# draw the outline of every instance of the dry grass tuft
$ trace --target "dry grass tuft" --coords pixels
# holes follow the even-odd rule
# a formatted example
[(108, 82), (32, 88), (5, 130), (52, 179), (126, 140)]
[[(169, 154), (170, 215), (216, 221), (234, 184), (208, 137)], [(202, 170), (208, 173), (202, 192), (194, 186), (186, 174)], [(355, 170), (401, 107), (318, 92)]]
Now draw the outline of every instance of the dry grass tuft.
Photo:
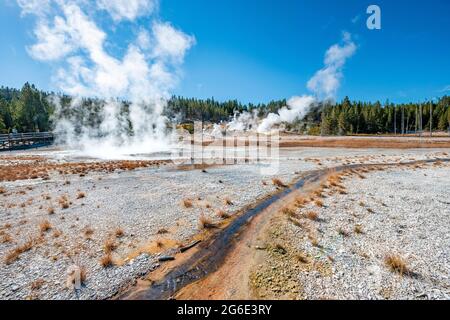
[(85, 192), (80, 192), (82, 191), (78, 192), (76, 198), (79, 199), (85, 198), (86, 196)]
[(42, 221), (39, 225), (39, 229), (41, 233), (44, 233), (52, 229), (52, 225), (51, 224), (48, 220), (46, 220)]
[(89, 227), (85, 227), (84, 231), (83, 232), (85, 238), (88, 239), (92, 239), (92, 235), (94, 234), (94, 230), (93, 229)]
[(316, 221), (318, 220), (319, 214), (317, 212), (313, 211), (308, 211), (306, 214), (306, 216), (309, 220)]
[(8, 265), (18, 260), (21, 254), (30, 250), (33, 248), (34, 242), (31, 238), (29, 240), (12, 250), (6, 255), (5, 262)]
[(216, 227), (214, 223), (212, 222), (210, 218), (206, 217), (205, 215), (201, 215), (199, 219), (199, 225), (201, 229), (211, 229)]
[(5, 243), (10, 243), (14, 240), (13, 239), (8, 233), (4, 233), (6, 234), (3, 234), (0, 240), (0, 243), (4, 244)]
[(290, 217), (294, 217), (296, 216), (296, 212), (295, 209), (289, 206), (286, 206), (281, 209), (281, 211), (282, 213)]
[(224, 200), (225, 205), (229, 206), (233, 205), (233, 203), (230, 198), (226, 197)]
[(192, 208), (193, 206), (192, 200), (188, 199), (183, 199), (182, 202), (183, 207), (188, 208)]
[(49, 207), (47, 208), (47, 212), (50, 216), (51, 215), (55, 214), (55, 209), (53, 207)]
[(7, 191), (4, 187), (0, 187), (0, 194), (6, 194)]
[(304, 205), (308, 203), (308, 200), (306, 198), (299, 196), (300, 197), (296, 197), (295, 201), (295, 205), (299, 208), (304, 206)]
[(358, 234), (364, 234), (364, 231), (361, 225), (355, 225), (354, 230), (355, 233)]
[(124, 236), (125, 234), (124, 230), (122, 228), (118, 227), (119, 228), (116, 228), (115, 232), (115, 236), (118, 238), (120, 238)]
[(60, 205), (62, 209), (66, 209), (69, 208), (70, 204), (70, 202), (67, 196), (68, 195), (64, 195), (59, 198), (58, 202)]
[(117, 246), (114, 240), (114, 239), (109, 238), (105, 240), (104, 245), (104, 252), (107, 254), (109, 254), (117, 248)]
[(273, 185), (278, 186), (276, 187), (286, 188), (287, 186), (281, 179), (277, 178), (273, 178), (272, 181)]
[(109, 253), (106, 253), (100, 260), (100, 265), (105, 268), (112, 267), (114, 264), (112, 257), (113, 256)]
[(408, 272), (407, 264), (404, 258), (397, 254), (389, 254), (385, 256), (384, 260), (385, 264), (391, 271), (399, 273), (401, 275)]
[(33, 281), (30, 286), (30, 289), (34, 291), (38, 290), (45, 284), (45, 280), (41, 279), (36, 279), (38, 280)]
[(227, 219), (231, 216), (228, 213), (223, 210), (217, 210), (217, 212), (216, 213), (219, 218), (223, 219)]
[(324, 205), (323, 201), (319, 200), (317, 200), (314, 202), (316, 206), (321, 207), (325, 206)]
[(157, 234), (161, 235), (162, 234), (166, 234), (170, 232), (166, 229), (164, 228), (162, 228), (158, 230), (157, 233)]

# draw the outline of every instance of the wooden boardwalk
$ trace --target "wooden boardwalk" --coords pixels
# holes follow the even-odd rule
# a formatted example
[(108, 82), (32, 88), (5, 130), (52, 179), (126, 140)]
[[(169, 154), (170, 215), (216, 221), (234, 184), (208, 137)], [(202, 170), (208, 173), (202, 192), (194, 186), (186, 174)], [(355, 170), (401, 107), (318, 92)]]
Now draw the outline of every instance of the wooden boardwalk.
[(52, 144), (54, 140), (54, 135), (50, 132), (34, 132), (32, 133), (18, 133), (4, 134), (0, 134), (0, 151), (17, 150), (23, 149), (34, 148), (45, 146)]

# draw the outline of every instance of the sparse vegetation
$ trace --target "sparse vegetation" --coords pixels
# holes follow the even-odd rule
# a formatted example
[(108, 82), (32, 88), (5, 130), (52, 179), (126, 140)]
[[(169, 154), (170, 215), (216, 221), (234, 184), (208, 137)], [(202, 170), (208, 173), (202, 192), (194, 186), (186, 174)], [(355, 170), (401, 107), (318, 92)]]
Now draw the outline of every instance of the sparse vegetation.
[(169, 233), (169, 231), (167, 229), (163, 228), (162, 228), (158, 230), (157, 233), (158, 234), (160, 235)]
[(111, 253), (113, 251), (117, 248), (117, 246), (114, 239), (109, 238), (105, 240), (103, 248), (104, 248), (104, 252), (107, 254)]
[(39, 225), (39, 229), (41, 233), (44, 233), (52, 229), (52, 225), (51, 224), (48, 220), (46, 220), (42, 221)]
[(217, 212), (216, 213), (219, 218), (224, 219), (228, 219), (230, 217), (228, 213), (223, 210), (217, 210)]
[(100, 260), (100, 265), (105, 268), (112, 267), (114, 264), (112, 256), (110, 253), (106, 253)]
[(68, 195), (64, 195), (59, 198), (58, 202), (60, 205), (62, 209), (66, 209), (69, 208), (70, 204), (70, 202), (67, 196)]
[(38, 280), (33, 281), (30, 286), (30, 289), (34, 291), (37, 290), (38, 290), (45, 284), (45, 280), (41, 279), (36, 279)]
[(357, 224), (359, 225), (355, 225), (354, 230), (355, 233), (358, 234), (363, 234), (364, 232), (364, 231), (361, 225)]
[(210, 229), (215, 228), (215, 225), (210, 218), (204, 215), (201, 215), (199, 219), (199, 225), (201, 229)]
[(83, 232), (85, 239), (92, 239), (92, 235), (94, 234), (94, 230), (90, 227), (86, 226), (88, 227), (85, 227)]
[(55, 214), (55, 209), (53, 207), (49, 207), (47, 208), (47, 212), (50, 216), (51, 215)]
[(116, 228), (115, 232), (115, 236), (118, 238), (120, 238), (124, 236), (125, 234), (124, 230), (122, 228), (118, 227), (119, 228)]
[(3, 234), (0, 240), (0, 243), (4, 244), (5, 243), (11, 243), (13, 240), (10, 234), (6, 233), (4, 234)]
[(273, 185), (278, 186), (276, 187), (284, 188), (288, 186), (280, 179), (278, 178), (273, 178), (272, 181)]
[(319, 214), (317, 212), (313, 211), (308, 211), (305, 216), (310, 220), (315, 221), (317, 221), (319, 216)]
[(192, 200), (188, 199), (183, 199), (182, 202), (183, 207), (186, 208), (192, 208), (193, 206)]
[(76, 198), (79, 199), (81, 199), (86, 197), (86, 193), (84, 192), (79, 191), (77, 194)]
[(323, 201), (319, 200), (317, 200), (314, 202), (317, 207), (323, 207), (324, 205)]
[(384, 259), (385, 265), (392, 271), (398, 273), (402, 275), (408, 272), (408, 269), (407, 264), (404, 258), (397, 254), (390, 253), (392, 254), (387, 254)]
[(34, 244), (34, 240), (30, 239), (29, 240), (7, 253), (5, 260), (5, 263), (8, 265), (16, 261), (22, 253), (26, 252), (32, 249)]
[(226, 197), (224, 200), (225, 205), (229, 206), (233, 205), (233, 203), (230, 198)]

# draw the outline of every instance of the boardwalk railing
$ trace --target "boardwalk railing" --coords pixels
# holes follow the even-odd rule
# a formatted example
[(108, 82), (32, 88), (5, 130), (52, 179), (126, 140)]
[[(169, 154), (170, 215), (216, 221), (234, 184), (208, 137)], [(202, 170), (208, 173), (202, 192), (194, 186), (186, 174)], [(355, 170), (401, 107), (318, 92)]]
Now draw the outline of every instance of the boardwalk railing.
[(50, 132), (34, 132), (30, 133), (18, 133), (4, 134), (0, 134), (0, 151), (12, 150), (32, 148), (35, 148), (52, 144), (54, 140), (54, 135)]

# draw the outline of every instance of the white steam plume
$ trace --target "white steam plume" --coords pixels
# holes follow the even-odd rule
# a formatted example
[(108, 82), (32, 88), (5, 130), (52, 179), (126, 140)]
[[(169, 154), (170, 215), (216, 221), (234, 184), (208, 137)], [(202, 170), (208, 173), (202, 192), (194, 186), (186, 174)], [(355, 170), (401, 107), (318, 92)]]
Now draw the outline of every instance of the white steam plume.
[(315, 93), (317, 97), (327, 99), (334, 98), (340, 86), (340, 83), (343, 76), (342, 71), (346, 61), (349, 58), (355, 53), (357, 47), (353, 41), (352, 41), (350, 33), (344, 32), (343, 34), (342, 45), (336, 44), (332, 46), (327, 50), (324, 61), (325, 67), (320, 70), (308, 81), (307, 85), (308, 89)]
[[(71, 117), (64, 112), (59, 104), (56, 113), (56, 130), (69, 146), (79, 148), (91, 155), (112, 158), (126, 154), (160, 151), (167, 148), (166, 119), (162, 114), (171, 90), (178, 83), (179, 67), (183, 62), (185, 54), (195, 42), (194, 38), (173, 27), (170, 23), (154, 19), (149, 30), (141, 29), (132, 41), (126, 40), (127, 47), (121, 58), (111, 54), (105, 49), (109, 46), (107, 33), (95, 20), (106, 9), (114, 23), (120, 23), (123, 19), (132, 22), (139, 17), (150, 17), (159, 4), (156, 0), (98, 1), (96, 5), (84, 0), (48, 0), (46, 8), (35, 12), (36, 0), (17, 0), (24, 14), (36, 14), (37, 21), (34, 31), (36, 43), (27, 48), (30, 56), (38, 60), (50, 62), (58, 66), (53, 81), (58, 88), (76, 98), (72, 100), (71, 109), (83, 113), (81, 97), (98, 97), (105, 101), (102, 111), (102, 121), (97, 127), (80, 127), (79, 118)], [(130, 100), (128, 118), (124, 118), (122, 112), (123, 105), (116, 100), (120, 98)], [(126, 131), (131, 126), (133, 135)]]
[(257, 130), (261, 133), (268, 132), (276, 125), (282, 123), (292, 123), (297, 119), (301, 118), (305, 116), (307, 111), (312, 104), (316, 101), (314, 97), (306, 95), (302, 96), (296, 96), (289, 99), (287, 103), (287, 106), (280, 109), (277, 114), (271, 112), (260, 124)]
[[(307, 83), (307, 88), (315, 94), (312, 95), (295, 96), (289, 99), (286, 106), (282, 108), (276, 113), (271, 113), (265, 118), (261, 122), (257, 128), (258, 132), (263, 133), (270, 132), (274, 126), (284, 123), (291, 123), (304, 117), (312, 105), (322, 99), (333, 99), (339, 88), (343, 76), (342, 71), (346, 61), (349, 58), (355, 53), (357, 46), (352, 40), (349, 32), (343, 32), (342, 43), (331, 46), (326, 52), (324, 62), (325, 66), (317, 72)], [(228, 126), (229, 130), (241, 129), (248, 130), (249, 125), (244, 121), (250, 121), (254, 124), (256, 118), (245, 112), (240, 115), (235, 115), (233, 119)]]

